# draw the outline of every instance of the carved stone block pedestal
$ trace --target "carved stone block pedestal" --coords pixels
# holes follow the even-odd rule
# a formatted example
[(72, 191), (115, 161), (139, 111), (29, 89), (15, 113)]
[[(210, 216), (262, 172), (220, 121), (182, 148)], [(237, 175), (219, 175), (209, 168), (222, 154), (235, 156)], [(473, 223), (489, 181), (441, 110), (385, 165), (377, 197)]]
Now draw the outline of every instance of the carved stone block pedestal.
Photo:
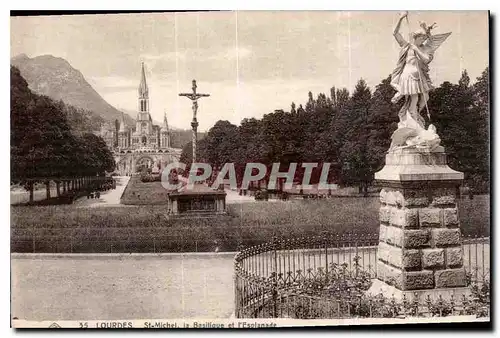
[(462, 240), (460, 230), (457, 204), (458, 190), (463, 180), (463, 173), (452, 170), (446, 163), (446, 155), (442, 146), (432, 152), (425, 152), (414, 149), (404, 149), (386, 154), (386, 166), (374, 175), (378, 184), (383, 187), (380, 194), (380, 231), (377, 258), (377, 278), (368, 292), (370, 294), (378, 294), (382, 292), (385, 296), (400, 299), (405, 295), (407, 300), (412, 300), (415, 295), (434, 298), (441, 296), (448, 300), (453, 293), (455, 300), (468, 292), (463, 264)]

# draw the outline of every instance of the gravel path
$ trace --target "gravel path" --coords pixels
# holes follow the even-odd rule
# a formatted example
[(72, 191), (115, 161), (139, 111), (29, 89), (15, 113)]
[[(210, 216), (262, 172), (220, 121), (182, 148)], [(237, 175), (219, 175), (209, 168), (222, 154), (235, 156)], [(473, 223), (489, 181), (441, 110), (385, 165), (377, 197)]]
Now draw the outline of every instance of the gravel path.
[(143, 318), (229, 318), (233, 311), (233, 254), (201, 254), (150, 256), (133, 256), (95, 257), (75, 256), (75, 258), (55, 258), (50, 256), (33, 256), (33, 258), (13, 257), (11, 261), (12, 283), (12, 317), (28, 320), (89, 320), (96, 319), (109, 320)]
[(83, 197), (74, 202), (73, 204), (78, 207), (99, 207), (106, 206), (104, 207), (115, 206), (122, 206), (120, 203), (120, 199), (131, 177), (125, 176), (115, 176), (116, 184), (116, 189), (112, 189), (107, 191), (102, 191), (99, 199), (88, 199), (85, 197)]

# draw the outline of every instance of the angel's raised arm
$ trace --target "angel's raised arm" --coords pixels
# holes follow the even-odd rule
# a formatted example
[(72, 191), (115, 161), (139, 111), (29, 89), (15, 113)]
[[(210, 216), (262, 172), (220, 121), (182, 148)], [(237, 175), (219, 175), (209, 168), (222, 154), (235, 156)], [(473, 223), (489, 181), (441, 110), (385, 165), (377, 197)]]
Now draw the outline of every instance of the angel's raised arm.
[(402, 20), (406, 17), (406, 15), (402, 15), (398, 20), (398, 21), (394, 29), (393, 34), (400, 47), (402, 47), (407, 44), (407, 42), (400, 33), (400, 28)]

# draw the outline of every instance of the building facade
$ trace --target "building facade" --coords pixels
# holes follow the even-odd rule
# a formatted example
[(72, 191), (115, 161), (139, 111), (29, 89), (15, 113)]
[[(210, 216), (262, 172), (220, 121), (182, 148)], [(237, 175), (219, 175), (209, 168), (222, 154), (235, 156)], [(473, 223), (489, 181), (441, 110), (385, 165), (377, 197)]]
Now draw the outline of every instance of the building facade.
[(123, 113), (120, 121), (117, 123), (108, 122), (101, 126), (100, 135), (114, 154), (116, 165), (115, 171), (121, 175), (129, 175), (144, 169), (149, 169), (153, 172), (159, 172), (169, 163), (179, 160), (182, 149), (171, 148), (171, 137), (166, 114), (164, 114), (162, 126), (154, 125), (150, 113), (149, 91), (144, 68), (144, 64), (142, 64), (140, 82), (138, 90), (138, 105), (135, 123), (135, 127), (130, 128), (126, 123)]

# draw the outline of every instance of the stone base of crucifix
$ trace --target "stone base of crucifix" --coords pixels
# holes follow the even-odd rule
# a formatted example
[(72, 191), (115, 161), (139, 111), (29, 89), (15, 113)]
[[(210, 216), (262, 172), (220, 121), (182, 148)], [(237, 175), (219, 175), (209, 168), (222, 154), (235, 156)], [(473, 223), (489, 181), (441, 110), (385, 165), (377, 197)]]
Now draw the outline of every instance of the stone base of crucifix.
[(377, 256), (377, 277), (367, 294), (376, 295), (382, 293), (385, 297), (406, 298), (409, 302), (416, 296), (423, 300), (428, 294), (433, 299), (440, 297), (450, 300), (452, 296), (456, 300), (469, 293), (466, 283), (466, 274), (463, 264), (463, 251), (457, 203), (459, 188), (463, 180), (463, 173), (451, 169), (447, 164), (444, 148), (440, 146), (432, 151), (424, 152), (414, 148), (391, 151), (386, 156), (386, 166), (374, 175), (378, 184), (383, 187), (380, 194), (381, 203), (379, 216), (380, 232)]

